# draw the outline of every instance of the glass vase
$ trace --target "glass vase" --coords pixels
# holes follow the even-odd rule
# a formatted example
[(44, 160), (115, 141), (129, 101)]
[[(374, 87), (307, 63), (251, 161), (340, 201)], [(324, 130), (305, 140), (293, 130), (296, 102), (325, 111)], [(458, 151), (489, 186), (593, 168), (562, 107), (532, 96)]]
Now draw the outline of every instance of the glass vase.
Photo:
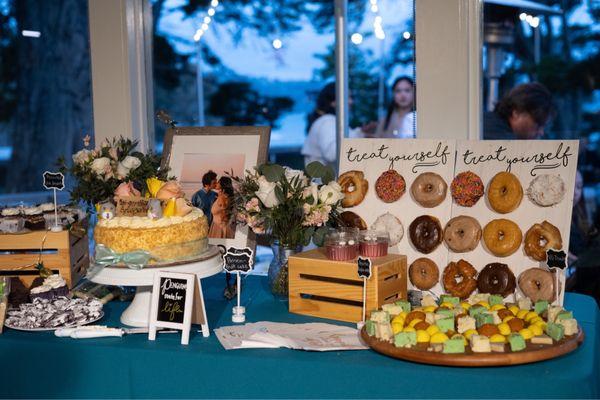
[(281, 246), (279, 242), (275, 241), (271, 246), (273, 253), (273, 259), (269, 265), (268, 274), (268, 280), (271, 291), (275, 296), (287, 297), (289, 292), (288, 285), (288, 258), (293, 255), (302, 251), (302, 246), (289, 247)]

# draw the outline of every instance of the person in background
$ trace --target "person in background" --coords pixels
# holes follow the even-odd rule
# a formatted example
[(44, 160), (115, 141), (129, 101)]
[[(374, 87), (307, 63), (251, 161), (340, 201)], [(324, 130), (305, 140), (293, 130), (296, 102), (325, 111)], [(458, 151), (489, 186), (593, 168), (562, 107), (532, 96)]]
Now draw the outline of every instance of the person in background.
[(217, 185), (217, 174), (211, 170), (210, 170), (202, 176), (202, 183), (203, 187), (194, 194), (191, 199), (192, 205), (202, 210), (207, 218), (209, 226), (212, 222), (213, 216), (212, 218), (211, 207), (217, 198), (217, 194), (214, 190)]
[[(326, 165), (329, 165), (336, 169), (335, 161), (337, 157), (336, 150), (336, 122), (335, 113), (336, 103), (335, 82), (331, 82), (324, 87), (320, 92), (317, 98), (315, 110), (308, 117), (308, 126), (307, 127), (308, 135), (304, 143), (301, 153), (304, 157), (306, 165), (314, 161), (318, 161)], [(354, 138), (359, 138), (374, 132), (376, 125), (374, 121), (364, 125), (360, 128), (350, 129), (349, 133), (349, 137)], [(348, 107), (350, 108), (353, 101), (350, 95), (348, 97)]]
[(415, 106), (415, 89), (413, 80), (407, 76), (400, 76), (393, 82), (392, 87), (393, 98), (388, 107), (387, 113), (385, 118), (379, 122), (375, 133), (375, 137), (380, 138), (414, 138)]
[(545, 86), (536, 82), (517, 85), (497, 103), (493, 112), (486, 112), (484, 116), (483, 139), (490, 140), (531, 139), (538, 139), (543, 136), (545, 127), (555, 114), (555, 107), (553, 103), (551, 94)]
[(234, 192), (231, 178), (223, 176), (218, 180), (216, 190), (218, 194), (216, 201), (212, 204), (211, 211), (213, 218), (209, 231), (208, 237), (213, 238), (235, 238), (235, 233), (234, 226), (231, 220), (231, 200), (234, 196)]

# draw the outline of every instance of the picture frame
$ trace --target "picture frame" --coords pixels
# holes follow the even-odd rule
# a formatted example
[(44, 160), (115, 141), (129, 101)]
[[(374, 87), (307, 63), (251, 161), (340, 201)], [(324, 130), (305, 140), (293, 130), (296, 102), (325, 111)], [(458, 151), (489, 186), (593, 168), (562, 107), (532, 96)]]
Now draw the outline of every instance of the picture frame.
[(220, 127), (173, 127), (168, 129), (165, 135), (161, 168), (170, 168), (169, 175), (178, 178), (187, 199), (203, 210), (209, 219), (209, 243), (213, 245), (222, 245), (226, 248), (233, 247), (241, 248), (248, 247), (254, 251), (256, 246), (256, 236), (247, 226), (228, 224), (224, 229), (221, 218), (213, 218), (212, 214), (207, 207), (210, 200), (203, 203), (199, 198), (204, 198), (202, 193), (198, 193), (202, 187), (202, 179), (208, 170), (215, 171), (218, 180), (233, 170), (234, 175), (241, 177), (248, 170), (267, 161), (271, 128), (267, 126), (224, 126)]

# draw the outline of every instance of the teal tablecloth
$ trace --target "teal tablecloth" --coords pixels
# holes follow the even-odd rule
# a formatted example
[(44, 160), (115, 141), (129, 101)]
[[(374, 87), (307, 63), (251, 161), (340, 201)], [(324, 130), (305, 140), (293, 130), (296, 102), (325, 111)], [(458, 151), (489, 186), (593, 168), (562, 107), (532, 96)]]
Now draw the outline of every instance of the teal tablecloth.
[[(26, 333), (7, 329), (0, 337), (0, 396), (5, 397), (144, 397), (209, 397), (258, 398), (347, 397), (364, 398), (415, 397), (491, 398), (558, 397), (596, 398), (600, 396), (599, 327), (599, 312), (593, 298), (567, 293), (566, 307), (572, 310), (585, 331), (585, 344), (572, 353), (557, 359), (522, 366), (478, 369), (428, 366), (388, 358), (371, 351), (329, 352), (325, 353), (297, 351), (282, 349), (224, 350), (212, 332), (208, 339), (197, 333), (192, 336), (189, 347), (180, 345), (178, 334), (160, 334), (155, 342), (148, 341), (145, 335), (84, 340), (60, 339), (49, 333)], [(247, 321), (252, 322), (263, 320), (286, 322), (304, 322), (318, 320), (287, 313), (287, 303), (275, 300), (267, 291), (264, 278), (249, 277), (245, 282), (242, 299), (247, 308)], [(203, 280), (210, 328), (231, 324), (231, 304), (222, 299), (223, 279), (222, 275)], [(101, 322), (115, 327), (126, 304), (110, 303), (105, 307), (106, 318)]]

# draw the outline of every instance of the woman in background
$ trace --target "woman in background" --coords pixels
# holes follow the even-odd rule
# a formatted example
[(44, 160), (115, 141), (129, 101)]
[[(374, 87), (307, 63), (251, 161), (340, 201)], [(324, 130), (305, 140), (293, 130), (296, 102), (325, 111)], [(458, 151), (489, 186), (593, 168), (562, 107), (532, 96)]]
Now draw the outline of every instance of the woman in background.
[(216, 199), (211, 208), (211, 212), (213, 219), (210, 227), (208, 236), (211, 238), (235, 238), (235, 233), (234, 224), (231, 220), (231, 200), (234, 194), (231, 178), (223, 176), (218, 179), (216, 190), (218, 194)]
[(413, 80), (405, 75), (396, 79), (392, 86), (393, 98), (389, 105), (385, 119), (381, 120), (378, 125), (375, 133), (375, 137), (380, 138), (414, 138), (415, 106), (415, 89)]

